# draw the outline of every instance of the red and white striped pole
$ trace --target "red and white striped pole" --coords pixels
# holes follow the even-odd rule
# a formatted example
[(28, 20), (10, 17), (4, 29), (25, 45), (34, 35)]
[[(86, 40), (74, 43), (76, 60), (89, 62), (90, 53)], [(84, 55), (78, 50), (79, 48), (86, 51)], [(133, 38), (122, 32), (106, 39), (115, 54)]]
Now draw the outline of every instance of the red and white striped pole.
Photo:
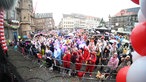
[(2, 8), (0, 11), (0, 42), (1, 46), (5, 53), (6, 53), (8, 49), (7, 46), (5, 38), (4, 29), (4, 10)]

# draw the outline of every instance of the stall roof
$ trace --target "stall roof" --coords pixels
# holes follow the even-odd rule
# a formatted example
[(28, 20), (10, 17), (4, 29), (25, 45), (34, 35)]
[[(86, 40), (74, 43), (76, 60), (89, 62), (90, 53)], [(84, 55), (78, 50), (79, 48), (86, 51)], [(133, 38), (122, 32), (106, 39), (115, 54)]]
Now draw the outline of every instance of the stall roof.
[(99, 27), (101, 28), (97, 28), (95, 29), (104, 30), (110, 30), (108, 28), (104, 27)]

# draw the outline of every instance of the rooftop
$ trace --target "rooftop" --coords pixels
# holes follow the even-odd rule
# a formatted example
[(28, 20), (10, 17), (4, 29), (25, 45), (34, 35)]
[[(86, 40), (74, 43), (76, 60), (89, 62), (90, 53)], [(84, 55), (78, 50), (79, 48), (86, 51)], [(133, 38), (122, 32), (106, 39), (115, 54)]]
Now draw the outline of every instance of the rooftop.
[(116, 14), (115, 16), (120, 16), (133, 15), (138, 14), (138, 12), (140, 8), (141, 7), (135, 7), (133, 8), (123, 9)]
[(35, 16), (35, 18), (53, 18), (53, 14), (51, 13), (36, 13)]

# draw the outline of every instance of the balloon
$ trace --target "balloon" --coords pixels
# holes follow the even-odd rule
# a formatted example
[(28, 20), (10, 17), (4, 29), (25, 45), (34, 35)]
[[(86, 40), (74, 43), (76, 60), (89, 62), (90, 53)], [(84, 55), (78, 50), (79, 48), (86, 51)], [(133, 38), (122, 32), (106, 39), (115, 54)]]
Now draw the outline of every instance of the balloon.
[(137, 24), (133, 30), (132, 29), (131, 38), (130, 36), (132, 46), (136, 52), (138, 52), (140, 55), (145, 56), (146, 56), (146, 37), (145, 39), (146, 31), (146, 22), (141, 23)]
[(132, 0), (135, 4), (139, 4), (139, 0)]
[(140, 5), (141, 11), (146, 19), (146, 0), (140, 0)]
[(77, 74), (79, 78), (83, 77), (84, 73), (85, 72), (78, 72)]
[(118, 71), (116, 78), (116, 82), (126, 82), (126, 78), (129, 67), (130, 66), (126, 66), (122, 68)]
[(146, 76), (145, 78), (146, 74), (146, 56), (145, 56), (141, 58), (140, 58), (133, 63), (130, 67), (128, 71), (126, 81), (129, 82), (146, 82)]
[(138, 19), (139, 23), (144, 22), (146, 22), (146, 18), (141, 11), (142, 10), (139, 10), (138, 15)]
[(134, 62), (138, 59), (142, 57), (141, 55), (140, 55), (135, 51), (131, 53), (132, 55), (132, 61)]

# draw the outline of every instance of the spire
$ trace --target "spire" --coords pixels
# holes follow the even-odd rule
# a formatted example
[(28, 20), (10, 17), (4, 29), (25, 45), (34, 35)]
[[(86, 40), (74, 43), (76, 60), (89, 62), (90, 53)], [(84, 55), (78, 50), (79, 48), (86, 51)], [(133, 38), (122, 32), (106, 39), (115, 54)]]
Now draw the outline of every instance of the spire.
[(109, 18), (111, 18), (110, 13), (108, 17)]
[(99, 26), (104, 26), (105, 24), (105, 20), (104, 22), (103, 17), (100, 21)]

